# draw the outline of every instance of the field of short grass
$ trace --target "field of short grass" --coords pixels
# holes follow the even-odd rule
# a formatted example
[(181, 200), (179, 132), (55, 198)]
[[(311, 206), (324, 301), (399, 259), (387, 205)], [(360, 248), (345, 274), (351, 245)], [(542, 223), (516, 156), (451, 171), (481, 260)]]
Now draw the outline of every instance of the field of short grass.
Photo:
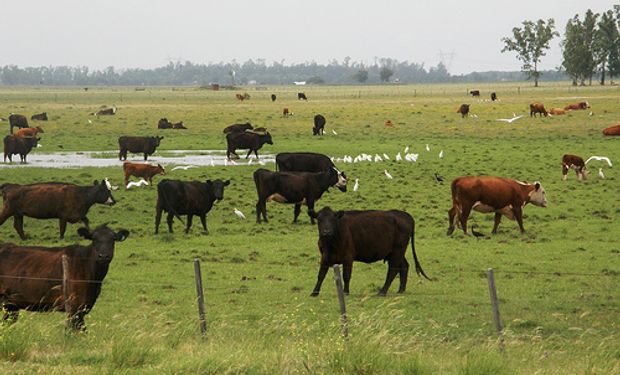
[[(161, 146), (152, 159), (171, 150), (226, 149), (222, 129), (231, 123), (247, 121), (269, 129), (275, 145), (263, 147), (262, 152), (313, 151), (335, 156), (387, 153), (390, 161), (336, 165), (348, 175), (351, 186), (346, 194), (332, 188), (316, 205), (336, 209), (404, 209), (416, 218), (416, 250), (423, 268), (434, 281), (427, 281), (410, 272), (408, 291), (398, 296), (396, 279), (386, 298), (375, 296), (385, 277), (386, 264), (354, 264), (350, 295), (346, 298), (351, 334), (346, 342), (340, 335), (338, 303), (331, 275), (327, 277), (319, 298), (309, 298), (318, 270), (317, 231), (302, 208), (299, 224), (292, 225), (293, 206), (268, 203), (269, 224), (255, 224), (256, 193), (251, 175), (257, 165), (205, 167), (167, 173), (167, 179), (232, 179), (223, 198), (208, 215), (209, 236), (202, 233), (198, 222), (186, 236), (179, 221), (175, 223), (176, 233), (154, 235), (155, 187), (115, 192), (116, 206), (93, 206), (88, 215), (93, 227), (101, 223), (131, 231), (127, 241), (119, 243), (101, 294), (92, 312), (85, 318), (89, 333), (65, 336), (63, 313), (22, 313), (16, 325), (0, 325), (0, 364), (5, 371), (28, 373), (219, 373), (508, 374), (620, 373), (620, 240), (620, 173), (599, 161), (588, 165), (593, 172), (587, 181), (577, 182), (574, 173), (562, 182), (560, 163), (562, 154), (603, 155), (620, 164), (620, 139), (602, 137), (601, 129), (620, 122), (620, 87), (571, 88), (567, 84), (533, 88), (526, 84), (478, 85), (483, 99), (467, 97), (465, 85), (304, 87), (308, 102), (296, 101), (297, 87), (242, 88), (252, 99), (238, 103), (232, 91), (209, 91), (192, 88), (89, 88), (0, 88), (0, 118), (12, 112), (28, 115), (47, 110), (50, 122), (37, 124), (45, 129), (38, 152), (116, 150), (119, 135), (164, 135)], [(447, 238), (447, 211), (451, 205), (449, 181), (458, 176), (485, 174), (542, 182), (550, 207), (525, 207), (525, 234), (521, 234), (516, 223), (504, 219), (496, 236), (490, 236), (494, 217), (474, 212), (470, 219), (487, 238), (466, 237), (459, 231)], [(57, 181), (85, 184), (108, 177), (116, 185), (122, 185), (121, 162), (116, 168), (51, 169), (33, 168), (0, 168), (0, 184)], [(77, 235), (78, 224), (68, 226), (66, 240), (58, 240), (58, 221), (25, 218), (26, 241), (20, 241), (9, 220), (0, 227), (0, 241), (49, 246), (83, 243)], [(485, 270), (495, 268), (506, 351), (498, 353)], [(193, 268), (195, 257), (202, 261), (208, 329), (205, 339), (199, 334)], [(530, 119), (528, 104), (535, 100), (555, 108), (586, 99), (593, 108), (553, 117)], [(326, 135), (312, 137), (312, 118), (317, 112), (327, 117)], [(156, 130), (160, 117), (184, 122), (188, 130)], [(96, 119), (88, 114), (102, 105), (117, 105), (118, 115)], [(419, 156), (417, 162), (395, 162), (395, 155), (407, 146)], [(463, 119), (455, 111), (461, 103), (470, 103), (473, 117)], [(515, 114), (527, 115), (511, 124), (495, 121)], [(497, 91), (500, 102), (487, 101), (490, 91)], [(243, 210), (248, 220), (238, 220), (233, 208)], [(595, 174), (600, 166), (608, 177), (601, 181)], [(446, 178), (444, 184), (434, 181), (435, 171)], [(359, 178), (359, 192), (350, 189), (355, 178)], [(284, 106), (295, 115), (282, 118)], [(279, 96), (275, 104), (268, 98), (272, 92)], [(4, 134), (8, 133), (8, 122), (1, 122)], [(383, 126), (389, 118), (395, 127)], [(385, 179), (384, 169), (395, 178)]]

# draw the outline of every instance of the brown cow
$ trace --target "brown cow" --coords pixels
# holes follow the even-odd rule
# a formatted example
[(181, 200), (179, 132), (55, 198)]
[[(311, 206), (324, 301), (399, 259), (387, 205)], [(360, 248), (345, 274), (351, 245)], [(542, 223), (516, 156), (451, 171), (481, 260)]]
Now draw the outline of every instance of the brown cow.
[(562, 158), (562, 180), (566, 180), (569, 169), (574, 169), (576, 173), (578, 180), (585, 180), (589, 173), (584, 162), (583, 158), (576, 155), (565, 154)]
[(156, 167), (148, 164), (133, 163), (129, 162), (125, 162), (123, 165), (124, 176), (125, 186), (129, 183), (129, 177), (132, 176), (144, 178), (152, 185), (152, 177), (158, 174), (165, 175), (165, 169), (159, 163)]
[(614, 125), (603, 130), (603, 134), (607, 136), (620, 136), (620, 125)]
[(566, 110), (584, 110), (590, 108), (590, 106), (588, 102), (587, 101), (585, 102), (581, 102), (569, 105), (564, 108)]
[(106, 115), (115, 115), (117, 111), (117, 108), (114, 106), (110, 108), (103, 108), (95, 112), (91, 113), (91, 115), (99, 116)]
[(20, 137), (36, 137), (38, 133), (44, 133), (43, 129), (38, 126), (34, 128), (27, 128), (19, 129), (16, 133), (15, 131), (15, 136)]
[(283, 117), (287, 117), (291, 114), (290, 113), (288, 108), (283, 108)]
[(470, 109), (470, 105), (468, 104), (462, 104), (458, 109), (456, 112), (461, 114), (463, 119), (464, 118), (468, 115)]
[(180, 122), (172, 124), (172, 128), (175, 129), (186, 129), (188, 128), (184, 126), (183, 121), (180, 121)]
[[(115, 232), (103, 225), (92, 232), (86, 228), (80, 228), (77, 234), (93, 242), (89, 246), (75, 245), (63, 247), (19, 246), (12, 244), (0, 244), (0, 306), (4, 312), (3, 320), (17, 321), (20, 309), (32, 311), (66, 311), (69, 328), (76, 330), (85, 330), (84, 317), (93, 307), (101, 291), (102, 284), (114, 255), (115, 242), (124, 241), (130, 233), (125, 229)], [(62, 258), (64, 254), (67, 258), (68, 272), (66, 290), (63, 290), (63, 273)]]
[(465, 176), (454, 179), (451, 186), (453, 206), (449, 211), (449, 226), (447, 234), (451, 235), (455, 228), (457, 214), (459, 214), (460, 224), (465, 234), (467, 234), (467, 220), (472, 209), (486, 213), (495, 212), (495, 222), (492, 234), (496, 234), (502, 214), (512, 219), (512, 215), (518, 222), (521, 232), (524, 232), (522, 217), (522, 209), (528, 203), (543, 207), (548, 206), (544, 190), (538, 181), (532, 184), (505, 178), (488, 176)]
[(546, 117), (548, 114), (544, 107), (545, 106), (541, 103), (535, 102), (530, 104), (530, 116), (536, 116), (536, 113), (540, 114), (541, 118), (543, 114)]
[(552, 108), (547, 112), (551, 115), (564, 115), (566, 113), (564, 109), (560, 108)]
[(240, 94), (237, 93), (235, 96), (240, 101), (242, 101), (250, 99), (250, 95), (248, 93)]

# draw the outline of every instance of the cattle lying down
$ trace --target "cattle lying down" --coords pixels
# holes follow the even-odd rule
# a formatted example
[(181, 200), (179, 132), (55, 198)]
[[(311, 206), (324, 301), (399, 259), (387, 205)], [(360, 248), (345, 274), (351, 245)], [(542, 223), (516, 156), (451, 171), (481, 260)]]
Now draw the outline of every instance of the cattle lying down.
[(161, 175), (165, 175), (165, 171), (164, 167), (159, 164), (157, 166), (153, 166), (148, 164), (133, 163), (129, 162), (125, 162), (123, 165), (124, 176), (125, 186), (127, 187), (129, 180), (130, 176), (145, 178), (148, 183), (152, 185), (152, 177), (158, 174)]
[(254, 179), (257, 191), (258, 199), (256, 206), (256, 219), (257, 223), (261, 223), (261, 214), (264, 221), (267, 222), (266, 202), (271, 200), (281, 203), (292, 203), (295, 205), (294, 210), (294, 223), (296, 222), (301, 210), (301, 206), (304, 202), (308, 208), (308, 214), (311, 219), (311, 223), (314, 224), (314, 205), (329, 188), (333, 186), (344, 192), (346, 191), (347, 176), (335, 168), (332, 168), (326, 171), (316, 173), (300, 172), (274, 172), (261, 168), (254, 171)]
[(589, 172), (586, 167), (584, 160), (580, 157), (576, 155), (565, 154), (562, 158), (562, 180), (566, 181), (568, 172), (570, 169), (574, 169), (576, 173), (578, 180), (583, 180), (587, 179)]
[(348, 295), (353, 261), (370, 263), (382, 260), (388, 263), (388, 268), (385, 283), (379, 292), (380, 296), (386, 294), (395, 276), (399, 273), (400, 281), (399, 293), (404, 293), (406, 288), (409, 265), (405, 255), (410, 239), (416, 273), (428, 279), (419, 262), (415, 250), (414, 241), (415, 223), (413, 217), (405, 211), (394, 210), (386, 211), (341, 211), (335, 212), (326, 206), (314, 215), (318, 221), (319, 240), (318, 244), (321, 257), (317, 281), (311, 296), (317, 296), (320, 291), (321, 285), (330, 266), (337, 264), (343, 264), (344, 292)]
[(0, 214), (0, 226), (11, 216), (14, 218), (14, 227), (22, 240), (26, 238), (23, 229), (23, 216), (41, 219), (59, 218), (60, 238), (64, 237), (67, 223), (75, 223), (81, 220), (88, 229), (89, 221), (86, 216), (91, 206), (97, 203), (113, 206), (116, 202), (103, 179), (101, 182), (95, 181), (92, 186), (80, 186), (71, 184), (51, 182), (26, 185), (10, 184), (0, 185), (0, 193), (4, 200), (3, 210)]
[(27, 156), (31, 151), (32, 149), (36, 147), (38, 142), (41, 138), (33, 137), (20, 137), (16, 135), (8, 135), (3, 139), (4, 149), (4, 156), (3, 160), (6, 164), (6, 160), (8, 156), (9, 162), (12, 162), (12, 155), (19, 154), (21, 163), (26, 163)]
[(285, 152), (283, 153), (278, 153), (275, 158), (277, 171), (286, 172), (317, 172), (328, 171), (333, 168), (335, 168), (335, 166), (329, 157), (323, 154), (307, 152)]
[(587, 101), (585, 102), (581, 102), (568, 105), (563, 109), (567, 110), (584, 110), (590, 108), (590, 106), (588, 102)]
[(467, 220), (472, 209), (481, 212), (495, 212), (495, 220), (492, 233), (496, 233), (502, 214), (511, 219), (514, 217), (518, 222), (521, 232), (524, 232), (522, 217), (522, 209), (528, 203), (543, 207), (547, 207), (547, 202), (544, 189), (539, 182), (531, 184), (501, 177), (481, 176), (465, 176), (454, 179), (451, 186), (453, 207), (449, 210), (449, 226), (447, 234), (452, 235), (458, 219), (464, 233), (468, 235), (467, 226)]
[(603, 134), (607, 136), (619, 136), (620, 134), (620, 125), (615, 125), (606, 128), (603, 130)]
[(31, 120), (42, 121), (48, 121), (48, 117), (46, 112), (42, 112), (42, 113), (32, 115), (31, 118)]
[(198, 216), (201, 220), (204, 231), (208, 234), (206, 219), (206, 215), (211, 209), (214, 203), (223, 200), (224, 188), (230, 184), (230, 180), (223, 181), (218, 179), (213, 181), (209, 180), (205, 182), (194, 181), (188, 182), (164, 179), (157, 185), (158, 193), (156, 209), (155, 232), (157, 235), (159, 229), (162, 213), (163, 211), (167, 212), (167, 221), (169, 232), (173, 232), (172, 226), (175, 215), (182, 222), (180, 215), (187, 215), (187, 220), (185, 233), (188, 233), (192, 225), (193, 216)]
[[(84, 317), (93, 308), (102, 288), (102, 284), (114, 255), (115, 243), (124, 241), (130, 233), (123, 229), (115, 232), (103, 224), (92, 232), (86, 228), (80, 228), (77, 234), (91, 241), (90, 245), (84, 246), (76, 244), (64, 247), (19, 246), (14, 244), (0, 243), (0, 304), (4, 311), (3, 320), (17, 321), (19, 310), (44, 312), (49, 311), (64, 311), (67, 315), (69, 327), (74, 330), (85, 330)], [(66, 255), (68, 262), (66, 291), (63, 290), (63, 272), (62, 255)], [(65, 302), (64, 292), (69, 297)]]
[(117, 111), (117, 107), (115, 106), (108, 108), (103, 108), (98, 110), (98, 111), (91, 113), (91, 115), (99, 116), (114, 115), (115, 115)]

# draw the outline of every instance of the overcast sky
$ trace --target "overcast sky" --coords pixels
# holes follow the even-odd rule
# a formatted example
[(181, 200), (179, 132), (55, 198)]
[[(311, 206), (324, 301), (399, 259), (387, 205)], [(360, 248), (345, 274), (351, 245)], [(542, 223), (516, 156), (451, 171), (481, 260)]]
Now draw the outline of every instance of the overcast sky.
[[(567, 20), (577, 13), (582, 17), (588, 7), (599, 13), (612, 8), (615, 1), (589, 0), (514, 0), (510, 1), (418, 0), (235, 0), (227, 1), (195, 0), (0, 0), (0, 65), (14, 64), (19, 66), (64, 65), (98, 68), (113, 66), (120, 68), (137, 67), (149, 68), (167, 64), (169, 60), (201, 63), (264, 58), (268, 63), (284, 60), (285, 64), (309, 61), (325, 63), (334, 58), (341, 62), (348, 55), (354, 61), (374, 62), (374, 57), (389, 57), (434, 66), (443, 59), (452, 74), (492, 70), (518, 70), (520, 66), (513, 53), (499, 53), (502, 48), (501, 37), (511, 35), (511, 29), (527, 20), (555, 18), (557, 31), (563, 34)], [(542, 62), (541, 69), (553, 69), (561, 64), (560, 37), (551, 41), (552, 48)]]

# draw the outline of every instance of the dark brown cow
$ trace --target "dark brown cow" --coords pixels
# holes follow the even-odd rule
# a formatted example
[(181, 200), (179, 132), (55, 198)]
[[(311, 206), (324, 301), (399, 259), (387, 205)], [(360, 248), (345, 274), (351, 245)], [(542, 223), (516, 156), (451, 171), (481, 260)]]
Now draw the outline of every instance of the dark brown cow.
[(233, 133), (244, 132), (247, 130), (252, 130), (253, 126), (248, 122), (247, 122), (243, 124), (233, 124), (224, 128), (223, 132), (224, 134)]
[(318, 221), (319, 240), (318, 244), (321, 257), (317, 281), (311, 296), (317, 296), (320, 291), (321, 285), (330, 266), (337, 264), (343, 264), (344, 293), (348, 294), (353, 262), (358, 261), (366, 263), (370, 263), (383, 260), (388, 263), (388, 268), (385, 282), (378, 294), (385, 296), (395, 276), (400, 274), (400, 285), (398, 293), (404, 293), (406, 288), (409, 265), (405, 255), (410, 239), (416, 273), (428, 279), (419, 262), (415, 250), (414, 242), (415, 222), (412, 216), (404, 211), (393, 210), (387, 211), (341, 211), (335, 212), (326, 206), (315, 215)]
[(266, 208), (266, 202), (271, 200), (281, 203), (291, 203), (295, 205), (294, 210), (294, 223), (296, 222), (301, 210), (301, 206), (304, 202), (308, 209), (308, 214), (311, 219), (311, 223), (314, 224), (314, 205), (329, 188), (333, 186), (345, 193), (347, 180), (345, 174), (333, 168), (323, 172), (314, 173), (302, 172), (274, 172), (260, 168), (255, 171), (253, 175), (258, 197), (256, 208), (256, 219), (257, 223), (261, 223), (261, 214), (264, 221), (268, 223)]
[(576, 173), (578, 180), (586, 180), (589, 173), (584, 162), (583, 158), (576, 155), (565, 154), (562, 158), (562, 180), (566, 180), (569, 169), (574, 169)]
[(120, 136), (118, 140), (119, 146), (119, 160), (126, 160), (128, 151), (132, 153), (143, 153), (145, 162), (147, 160), (148, 156), (154, 153), (156, 149), (160, 144), (160, 142), (164, 137), (158, 136), (154, 137), (124, 136)]
[(328, 171), (336, 167), (329, 157), (323, 154), (307, 152), (285, 152), (283, 153), (278, 153), (275, 158), (276, 166), (276, 170), (283, 172), (319, 172)]
[(271, 94), (271, 101), (274, 102), (275, 102), (277, 98), (275, 94)]
[(174, 123), (172, 128), (175, 129), (186, 129), (188, 128), (184, 126), (183, 121), (181, 121), (177, 123)]
[(245, 94), (236, 94), (236, 98), (240, 101), (242, 101), (250, 99), (250, 95), (247, 93), (243, 93)]
[(219, 179), (213, 181), (209, 180), (205, 182), (195, 181), (181, 181), (164, 179), (157, 186), (158, 193), (156, 209), (155, 232), (157, 235), (163, 210), (168, 213), (167, 217), (167, 221), (169, 232), (172, 233), (173, 217), (177, 217), (182, 223), (183, 221), (179, 215), (187, 215), (187, 220), (185, 233), (188, 233), (192, 225), (193, 216), (199, 216), (204, 230), (208, 235), (206, 219), (206, 215), (212, 209), (214, 202), (223, 200), (224, 188), (230, 184), (230, 180), (223, 181)]
[(10, 130), (10, 134), (13, 134), (13, 128), (16, 127), (21, 129), (22, 128), (28, 128), (29, 126), (27, 119), (25, 116), (18, 114), (10, 114), (9, 119)]
[(567, 110), (584, 110), (590, 108), (590, 106), (588, 102), (587, 101), (585, 102), (581, 102), (568, 105), (563, 109)]
[(169, 122), (167, 118), (161, 118), (158, 122), (157, 128), (160, 129), (172, 129), (173, 125), (171, 122)]
[(117, 109), (114, 105), (113, 107), (107, 108), (103, 108), (95, 112), (91, 113), (91, 115), (99, 116), (114, 115), (116, 114), (117, 110)]
[(472, 97), (479, 97), (480, 95), (480, 91), (478, 90), (472, 90), (468, 93), (470, 93)]
[(287, 117), (291, 114), (290, 113), (288, 108), (283, 108), (283, 109), (282, 113), (283, 117)]
[(313, 135), (323, 135), (324, 133), (324, 129), (326, 122), (326, 120), (324, 116), (320, 114), (314, 115), (313, 122), (314, 125), (312, 130), (313, 131)]
[[(114, 255), (115, 243), (123, 241), (128, 237), (129, 231), (122, 229), (116, 233), (104, 225), (91, 232), (86, 228), (80, 228), (77, 234), (91, 241), (91, 245), (83, 246), (78, 244), (62, 247), (21, 246), (8, 243), (0, 244), (0, 306), (4, 309), (3, 320), (16, 321), (21, 310), (45, 312), (50, 311), (64, 311), (67, 315), (69, 327), (74, 330), (85, 330), (84, 316), (91, 311), (101, 291), (102, 284)], [(65, 254), (67, 258), (67, 279), (66, 290), (63, 290), (63, 273), (62, 258)], [(69, 298), (65, 301), (65, 294)]]
[(495, 220), (493, 233), (496, 233), (502, 214), (510, 218), (515, 217), (522, 232), (524, 232), (522, 217), (522, 209), (528, 203), (543, 207), (548, 206), (544, 190), (538, 181), (532, 184), (505, 178), (488, 176), (465, 176), (454, 179), (451, 186), (453, 207), (449, 210), (449, 222), (448, 235), (452, 234), (455, 228), (456, 220), (459, 220), (464, 233), (467, 234), (467, 220), (472, 209), (485, 213), (495, 212)]
[(543, 114), (546, 117), (548, 114), (543, 104), (541, 103), (535, 102), (530, 104), (530, 117), (534, 116), (535, 117), (537, 113), (538, 113), (541, 118)]
[(470, 105), (468, 104), (462, 104), (458, 109), (456, 112), (461, 114), (463, 119), (464, 118), (467, 117), (468, 114), (470, 109)]
[(141, 164), (137, 163), (125, 162), (123, 165), (124, 177), (125, 187), (129, 182), (129, 177), (132, 176), (143, 178), (145, 178), (151, 185), (153, 176), (158, 175), (165, 175), (165, 169), (159, 163), (156, 167), (148, 164)]
[(39, 126), (38, 126), (34, 128), (27, 128), (19, 129), (16, 133), (15, 131), (15, 136), (20, 137), (35, 137), (40, 133), (44, 133), (43, 129)]
[(0, 226), (10, 217), (14, 216), (14, 227), (22, 240), (26, 238), (23, 229), (23, 216), (41, 219), (59, 218), (60, 238), (64, 238), (67, 223), (75, 223), (81, 220), (87, 228), (90, 222), (86, 216), (91, 206), (97, 203), (113, 206), (116, 202), (103, 179), (100, 184), (97, 180), (92, 186), (80, 186), (73, 184), (51, 182), (26, 185), (6, 184), (0, 186), (0, 192), (4, 200), (3, 210), (0, 214)]
[(228, 160), (231, 160), (231, 154), (238, 158), (240, 157), (235, 153), (236, 149), (249, 149), (246, 157), (246, 160), (253, 151), (257, 159), (259, 158), (257, 152), (265, 143), (273, 145), (273, 141), (269, 132), (256, 133), (247, 131), (242, 133), (229, 133), (226, 135), (227, 143), (227, 156)]
[(4, 160), (5, 164), (8, 156), (9, 162), (12, 162), (12, 155), (19, 154), (21, 163), (26, 163), (27, 156), (33, 148), (37, 147), (37, 142), (41, 139), (36, 137), (19, 137), (15, 135), (7, 135), (4, 139)]
[(31, 120), (42, 121), (48, 121), (48, 117), (46, 112), (42, 112), (44, 113), (35, 114), (31, 116)]
[(307, 101), (308, 100), (305, 94), (306, 93), (300, 92), (299, 92), (297, 96), (298, 96), (298, 100), (303, 100)]
[(496, 101), (497, 99), (497, 94), (494, 92), (492, 92), (490, 98), (491, 96), (491, 100), (493, 101)]
[(603, 134), (607, 136), (619, 136), (620, 134), (620, 125), (614, 125), (603, 130)]

